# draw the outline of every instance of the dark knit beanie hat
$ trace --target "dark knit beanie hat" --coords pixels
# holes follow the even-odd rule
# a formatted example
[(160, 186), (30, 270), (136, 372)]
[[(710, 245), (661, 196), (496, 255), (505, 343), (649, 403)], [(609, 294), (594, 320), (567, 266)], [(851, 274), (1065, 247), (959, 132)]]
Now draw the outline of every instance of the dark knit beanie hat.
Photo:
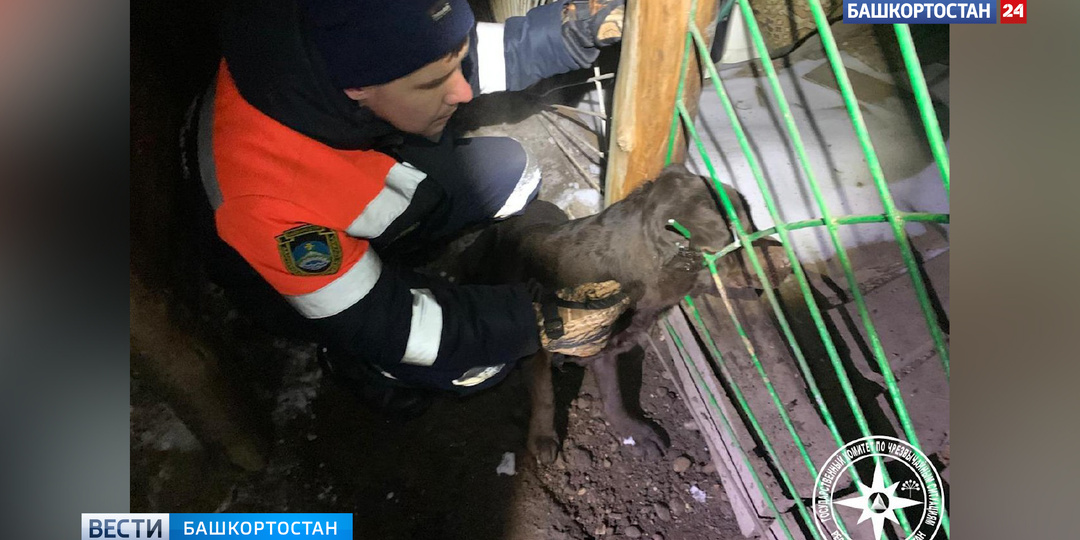
[(474, 16), (466, 0), (299, 0), (304, 17), (304, 31), (324, 59), (333, 83), (341, 89), (383, 84), (406, 75), (454, 51), (468, 36), (475, 22)]

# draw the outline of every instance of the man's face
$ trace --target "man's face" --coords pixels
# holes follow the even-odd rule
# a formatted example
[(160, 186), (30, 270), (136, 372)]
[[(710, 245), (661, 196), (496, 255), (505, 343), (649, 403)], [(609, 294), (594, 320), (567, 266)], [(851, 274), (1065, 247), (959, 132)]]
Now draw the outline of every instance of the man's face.
[(435, 61), (405, 76), (384, 84), (344, 90), (346, 94), (401, 131), (435, 139), (439, 137), (458, 105), (472, 100), (471, 87), (461, 71), (461, 63), (468, 51), (469, 44), (467, 39), (462, 48), (454, 54)]

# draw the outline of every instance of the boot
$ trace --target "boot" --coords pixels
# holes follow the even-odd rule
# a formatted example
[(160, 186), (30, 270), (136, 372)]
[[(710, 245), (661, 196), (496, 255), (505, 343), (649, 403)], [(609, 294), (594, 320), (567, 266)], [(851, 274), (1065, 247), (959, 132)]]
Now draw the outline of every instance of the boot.
[(433, 401), (433, 393), (428, 390), (406, 386), (383, 376), (375, 368), (360, 361), (350, 362), (348, 368), (341, 362), (335, 361), (334, 355), (325, 347), (320, 345), (317, 349), (317, 359), (324, 370), (331, 374), (331, 379), (350, 393), (362, 404), (373, 412), (390, 420), (402, 422), (417, 418), (427, 410)]

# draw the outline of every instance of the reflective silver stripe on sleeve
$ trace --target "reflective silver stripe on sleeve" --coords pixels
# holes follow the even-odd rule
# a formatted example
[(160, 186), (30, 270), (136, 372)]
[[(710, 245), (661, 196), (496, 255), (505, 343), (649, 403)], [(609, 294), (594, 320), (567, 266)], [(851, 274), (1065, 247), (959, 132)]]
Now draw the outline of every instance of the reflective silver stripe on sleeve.
[(408, 206), (419, 183), (425, 178), (426, 174), (407, 163), (397, 163), (388, 172), (385, 181), (385, 186), (375, 198), (368, 204), (357, 218), (347, 227), (346, 231), (350, 236), (365, 238), (375, 238), (382, 234), (386, 229)]
[(300, 295), (285, 295), (286, 300), (308, 319), (315, 319), (329, 317), (340, 313), (365, 297), (374, 286), (381, 273), (381, 262), (374, 250), (369, 248), (359, 261), (333, 281), (314, 292)]
[(439, 349), (443, 324), (443, 311), (429, 289), (411, 289), (413, 297), (412, 316), (409, 336), (404, 354), (401, 363), (420, 366), (430, 366), (435, 362)]
[(500, 372), (506, 364), (498, 364), (500, 365), (490, 366), (475, 367), (468, 370), (460, 377), (452, 381), (453, 385), (469, 387), (477, 385), (489, 379)]
[(526, 166), (513, 191), (499, 211), (493, 216), (497, 219), (502, 219), (521, 212), (528, 203), (532, 194), (536, 191), (541, 179), (541, 172), (532, 155), (526, 149)]
[(480, 22), (476, 25), (477, 35), (478, 73), (480, 90), (482, 94), (502, 91), (506, 90), (506, 69), (504, 47), (504, 24)]
[(211, 83), (209, 88), (202, 98), (201, 108), (198, 112), (197, 141), (197, 157), (200, 177), (212, 208), (215, 210), (221, 206), (223, 200), (216, 174), (216, 167), (213, 152), (213, 115), (216, 92), (216, 80)]

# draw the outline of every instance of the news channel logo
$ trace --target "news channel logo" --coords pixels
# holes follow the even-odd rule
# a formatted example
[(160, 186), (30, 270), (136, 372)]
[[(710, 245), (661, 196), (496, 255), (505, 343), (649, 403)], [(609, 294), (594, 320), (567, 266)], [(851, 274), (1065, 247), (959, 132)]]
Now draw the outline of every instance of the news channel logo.
[(150, 538), (167, 540), (169, 537), (170, 514), (152, 513), (83, 513), (82, 518), (82, 540), (115, 538), (146, 539)]
[(81, 520), (82, 540), (134, 539), (173, 540), (203, 538), (246, 538), (281, 537), (297, 539), (317, 538), (352, 539), (352, 513), (297, 513), (293, 514), (271, 513), (261, 514), (239, 513), (195, 513), (173, 514), (151, 513), (84, 513)]
[(844, 23), (897, 24), (993, 24), (999, 23), (999, 14), (1002, 23), (1026, 23), (1026, 0), (1002, 0), (1000, 7), (998, 0), (948, 0), (944, 1), (922, 0), (844, 0), (843, 11), (843, 19)]

